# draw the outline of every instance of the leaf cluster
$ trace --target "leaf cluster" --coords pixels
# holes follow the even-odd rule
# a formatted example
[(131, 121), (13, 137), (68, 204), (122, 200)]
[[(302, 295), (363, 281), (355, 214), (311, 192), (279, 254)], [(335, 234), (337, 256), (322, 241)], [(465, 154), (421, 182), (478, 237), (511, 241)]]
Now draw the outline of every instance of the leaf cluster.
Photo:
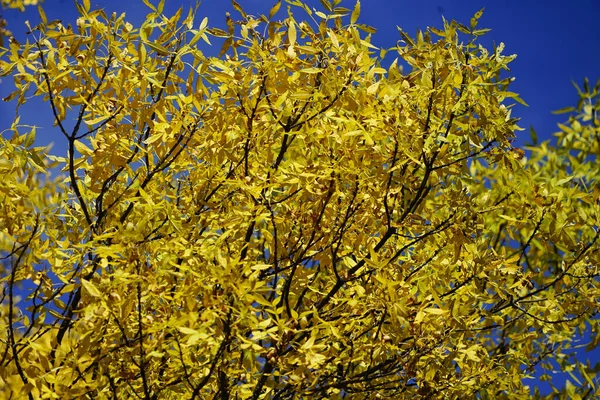
[[(348, 398), (522, 398), (536, 394), (524, 381), (540, 367), (571, 372), (574, 380), (555, 390), (573, 398), (597, 395), (597, 367), (580, 360), (578, 348), (598, 346), (599, 250), (598, 87), (580, 89), (581, 102), (558, 135), (559, 147), (546, 142), (525, 151), (511, 146), (519, 127), (510, 110), (521, 98), (509, 89), (508, 64), (516, 57), (504, 55), (502, 43), (491, 51), (479, 45), (478, 12), (468, 27), (452, 20), (412, 36), (399, 29), (398, 46), (380, 51), (372, 40), (375, 29), (359, 24), (360, 1), (350, 10), (336, 1), (322, 0), (322, 10), (289, 0), (284, 18), (280, 0), (266, 16), (250, 16), (234, 1), (238, 17), (227, 16), (227, 31), (210, 27), (206, 18), (196, 23), (196, 9), (164, 16), (164, 0), (153, 6), (140, 27), (134, 27), (124, 16), (91, 9), (88, 0), (77, 6), (81, 17), (72, 25), (47, 20), (40, 7), (41, 24), (31, 28), (33, 40), (0, 50), (0, 75), (12, 78), (16, 89), (8, 98), (20, 106), (37, 96), (47, 104), (66, 146), (59, 157), (33, 146), (35, 131), (16, 121), (0, 143), (1, 196), (0, 239), (2, 298), (0, 316), (0, 389), (18, 398)], [(222, 40), (220, 56), (206, 57), (201, 47)], [(47, 171), (59, 169), (63, 175), (52, 181)]]

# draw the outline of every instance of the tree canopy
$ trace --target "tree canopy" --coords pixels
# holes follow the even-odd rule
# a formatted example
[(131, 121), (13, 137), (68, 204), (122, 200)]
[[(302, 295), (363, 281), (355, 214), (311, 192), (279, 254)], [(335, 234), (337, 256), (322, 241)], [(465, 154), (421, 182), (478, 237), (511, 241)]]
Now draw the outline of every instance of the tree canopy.
[[(396, 48), (378, 49), (375, 29), (359, 22), (360, 1), (344, 9), (339, 0), (323, 0), (319, 11), (298, 0), (275, 3), (269, 15), (254, 15), (233, 2), (238, 15), (226, 17), (227, 30), (212, 27), (196, 8), (164, 16), (164, 0), (149, 6), (149, 13), (139, 28), (126, 21), (126, 16), (90, 8), (90, 0), (82, 0), (77, 21), (49, 21), (39, 6), (41, 24), (30, 27), (32, 39), (22, 44), (12, 37), (0, 52), (0, 76), (16, 88), (6, 100), (15, 105), (16, 118), (0, 137), (0, 283), (0, 388), (7, 398), (181, 399), (420, 398), (522, 398), (541, 396), (526, 378), (541, 370), (546, 380), (552, 371), (569, 372), (573, 377), (554, 391), (564, 399), (598, 396), (598, 366), (586, 361), (585, 352), (598, 346), (600, 282), (600, 170), (599, 85), (584, 84), (556, 138), (521, 149), (513, 145), (519, 122), (510, 115), (514, 104), (523, 102), (510, 88), (512, 55), (504, 55), (502, 43), (490, 50), (480, 45), (479, 11), (467, 26), (451, 20), (412, 36), (399, 29)], [(54, 117), (53, 133), (63, 137), (64, 150), (35, 146), (36, 126), (19, 118), (19, 107), (29, 101), (44, 101)], [(207, 55), (211, 41), (223, 46), (218, 56)]]

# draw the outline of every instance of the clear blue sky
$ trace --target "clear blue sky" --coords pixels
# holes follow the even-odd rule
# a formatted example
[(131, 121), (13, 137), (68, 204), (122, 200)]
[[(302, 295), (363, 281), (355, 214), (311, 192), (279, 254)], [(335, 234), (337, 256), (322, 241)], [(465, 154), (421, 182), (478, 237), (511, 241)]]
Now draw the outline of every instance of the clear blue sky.
[[(396, 25), (412, 34), (419, 28), (423, 29), (429, 26), (441, 27), (441, 15), (467, 24), (472, 15), (481, 8), (486, 7), (479, 26), (493, 29), (481, 41), (488, 48), (494, 43), (505, 42), (505, 53), (519, 55), (512, 65), (512, 75), (516, 77), (512, 90), (520, 94), (530, 107), (517, 106), (512, 115), (521, 118), (520, 126), (527, 128), (534, 126), (541, 141), (557, 131), (556, 124), (566, 117), (553, 115), (550, 111), (576, 104), (577, 94), (570, 81), (581, 83), (586, 76), (593, 82), (600, 78), (600, 0), (573, 0), (569, 2), (554, 0), (499, 0), (491, 1), (457, 0), (363, 0), (360, 22), (370, 25), (378, 29), (372, 42), (380, 47), (393, 47), (398, 39)], [(63, 141), (60, 133), (52, 127), (50, 108), (37, 101), (23, 108), (21, 123), (41, 126), (38, 132), (39, 145), (55, 142), (53, 153), (62, 153)], [(141, 0), (90, 0), (93, 6), (104, 7), (107, 11), (126, 12), (131, 23), (140, 23), (147, 11)], [(224, 27), (224, 12), (233, 10), (228, 0), (204, 0), (199, 10), (199, 17), (209, 16), (209, 25)], [(44, 6), (49, 19), (57, 19), (73, 24), (77, 16), (72, 0), (46, 0)], [(23, 14), (16, 11), (4, 11), (4, 17), (9, 21), (9, 27), (20, 41), (25, 41), (24, 21), (38, 22), (37, 11), (34, 6)], [(249, 14), (266, 14), (276, 0), (237, 0)], [(0, 103), (0, 131), (9, 127), (14, 114), (14, 104)], [(166, 14), (172, 13), (182, 5), (188, 6), (192, 1), (166, 0)], [(0, 98), (10, 93), (13, 89), (10, 79), (5, 78), (0, 85)], [(523, 145), (529, 140), (528, 130), (519, 133), (516, 144)], [(352, 8), (355, 0), (344, 0), (340, 5)], [(309, 5), (320, 8), (318, 0), (308, 0)], [(561, 386), (566, 377), (557, 377), (557, 385)], [(549, 388), (542, 384), (545, 391)]]

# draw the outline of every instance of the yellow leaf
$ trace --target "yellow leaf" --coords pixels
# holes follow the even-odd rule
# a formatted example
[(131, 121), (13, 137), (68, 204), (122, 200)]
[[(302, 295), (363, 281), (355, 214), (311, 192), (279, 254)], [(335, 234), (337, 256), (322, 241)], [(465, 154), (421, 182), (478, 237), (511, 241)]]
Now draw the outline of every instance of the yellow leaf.
[(38, 5), (38, 10), (40, 17), (41, 21), (43, 24), (47, 24), (47, 18), (45, 13), (41, 5)]
[(209, 33), (210, 34), (217, 37), (223, 37), (227, 38), (231, 36), (229, 33), (219, 28), (208, 28), (207, 30)]
[(208, 23), (208, 17), (204, 17), (199, 27), (199, 30), (201, 30), (205, 29)]
[(314, 346), (315, 342), (315, 337), (314, 335), (310, 335), (312, 336), (301, 346), (302, 350), (309, 350)]
[(247, 17), (246, 13), (245, 13), (240, 5), (234, 0), (232, 0), (232, 4), (234, 8), (237, 11), (245, 18)]
[(463, 78), (461, 74), (459, 73), (455, 73), (453, 79), (455, 87), (460, 87), (460, 86), (462, 83)]
[(330, 29), (328, 29), (327, 33), (330, 38), (332, 42), (332, 43), (336, 49), (339, 49), (340, 47), (339, 41), (337, 35)]
[(251, 269), (254, 270), (259, 271), (268, 269), (272, 266), (268, 264), (254, 264), (256, 265), (252, 265)]
[(162, 56), (166, 56), (170, 54), (169, 50), (162, 46), (157, 43), (150, 41), (145, 41), (144, 43), (153, 50), (157, 53)]
[(314, 74), (315, 74), (319, 73), (323, 71), (321, 68), (317, 68), (311, 67), (312, 68), (308, 68), (302, 69), (300, 71), (301, 73)]
[(414, 320), (414, 324), (419, 324), (423, 321), (425, 317), (425, 313), (421, 310), (419, 310)]
[(282, 3), (282, 1), (280, 0), (270, 9), (269, 15), (269, 19), (272, 19), (279, 10)]
[[(155, 6), (148, 0), (142, 0), (146, 6), (150, 8), (151, 9), (156, 12), (157, 10)], [(89, 5), (89, 0), (83, 0), (86, 1)], [(88, 9), (89, 11), (89, 8)]]
[(89, 156), (93, 154), (94, 153), (93, 150), (88, 147), (80, 141), (76, 140), (75, 142), (74, 140), (74, 146), (77, 151), (81, 154), (87, 156)]
[(296, 58), (296, 53), (293, 46), (288, 46), (287, 50), (287, 54), (289, 58), (293, 59)]
[(0, 170), (8, 170), (12, 169), (13, 165), (13, 164), (10, 160), (6, 159), (0, 159)]
[(151, 135), (150, 136), (150, 137), (143, 142), (146, 143), (144, 144), (149, 145), (163, 139), (164, 134), (164, 130), (163, 132), (156, 132)]
[(351, 24), (355, 24), (357, 21), (360, 14), (361, 7), (360, 2), (360, 0), (357, 0), (357, 1), (351, 15), (351, 20), (350, 18)]
[(382, 81), (378, 81), (368, 87), (367, 89), (367, 93), (371, 95), (375, 94), (376, 93), (379, 86), (381, 82)]
[(426, 308), (424, 311), (430, 314), (440, 315), (444, 314), (448, 312), (448, 310), (445, 310), (433, 307), (429, 307), (431, 308)]
[(146, 60), (147, 51), (143, 43), (141, 41), (138, 46), (138, 56), (140, 64), (144, 64)]
[(365, 40), (360, 40), (361, 44), (367, 47), (375, 50), (379, 50), (379, 48), (377, 47)]
[(81, 281), (82, 285), (85, 289), (88, 294), (94, 297), (101, 297), (101, 293), (94, 284), (90, 281), (83, 279)]
[(185, 335), (191, 335), (196, 334), (199, 332), (196, 330), (191, 328), (185, 327), (178, 327), (178, 330)]
[(297, 30), (296, 32), (295, 22), (292, 20), (289, 21), (288, 34), (289, 44), (290, 46), (294, 46), (296, 42), (297, 38)]
[(482, 360), (477, 356), (476, 352), (477, 350), (477, 346), (473, 346), (469, 348), (469, 349), (465, 351), (467, 358), (473, 361), (478, 362)]

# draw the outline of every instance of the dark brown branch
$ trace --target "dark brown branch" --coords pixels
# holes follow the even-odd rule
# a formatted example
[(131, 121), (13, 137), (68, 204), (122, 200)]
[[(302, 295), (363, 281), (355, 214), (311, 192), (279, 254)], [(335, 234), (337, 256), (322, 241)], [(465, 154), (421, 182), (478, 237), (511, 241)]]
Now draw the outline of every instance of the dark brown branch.
[(230, 308), (227, 315), (226, 319), (224, 322), (224, 336), (214, 357), (210, 365), (208, 373), (203, 377), (199, 384), (195, 386), (190, 399), (196, 399), (202, 389), (209, 381), (213, 374), (215, 370), (217, 365), (223, 356), (227, 347), (228, 347), (231, 340), (232, 322), (232, 308)]
[[(146, 368), (146, 357), (144, 349), (143, 336), (143, 315), (141, 283), (139, 281), (136, 286), (137, 299), (138, 305), (138, 332), (137, 336), (139, 337), (139, 358), (140, 356), (139, 368), (142, 380), (143, 387), (145, 399), (150, 400), (151, 396), (150, 389), (148, 383), (147, 373)], [(138, 263), (138, 279), (141, 279), (140, 271), (140, 267)]]
[[(38, 231), (39, 225), (39, 215), (36, 215), (36, 221), (31, 234), (28, 240), (23, 246), (21, 252), (17, 258), (11, 270), (11, 273), (8, 290), (9, 301), (8, 310), (8, 325), (7, 327), (9, 339), (9, 345), (12, 349), (13, 359), (19, 375), (24, 385), (28, 385), (29, 382), (20, 363), (19, 356), (17, 350), (17, 343), (15, 339), (14, 328), (15, 330), (14, 323), (14, 290), (17, 268)], [(28, 396), (29, 400), (33, 400), (33, 396), (29, 391)]]

